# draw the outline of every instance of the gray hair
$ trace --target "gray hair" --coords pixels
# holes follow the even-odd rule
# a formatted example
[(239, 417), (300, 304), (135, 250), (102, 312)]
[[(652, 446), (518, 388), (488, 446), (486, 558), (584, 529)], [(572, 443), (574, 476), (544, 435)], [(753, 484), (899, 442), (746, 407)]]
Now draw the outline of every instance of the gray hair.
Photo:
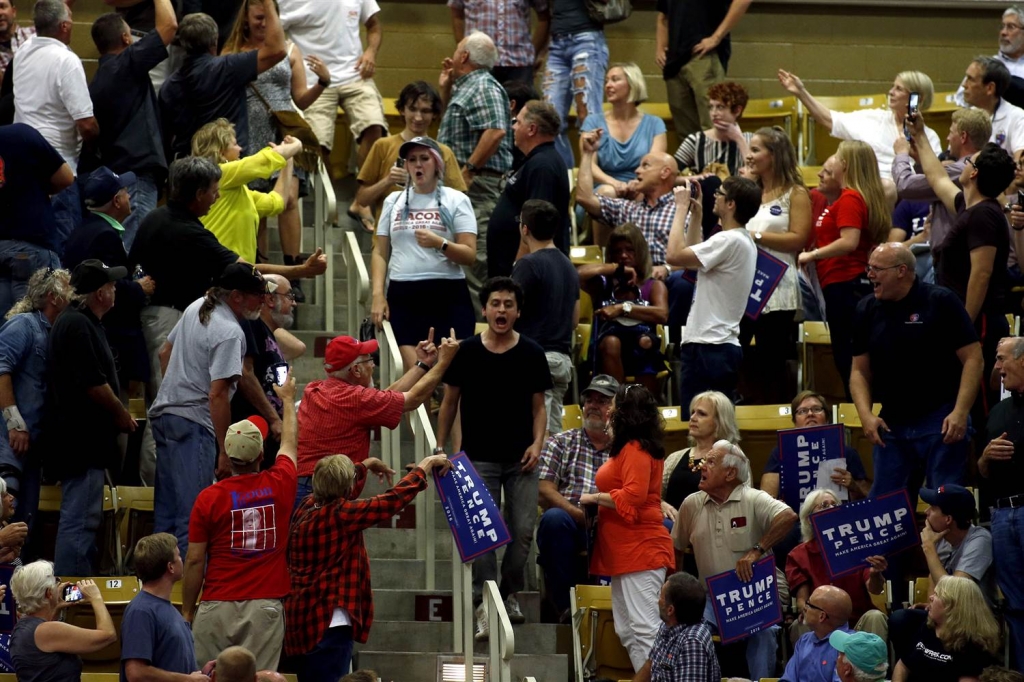
[(1011, 347), (1014, 359), (1020, 359), (1024, 354), (1024, 337), (1015, 337), (1011, 336), (1009, 337), (1005, 337), (1000, 341), (1008, 341)]
[(839, 501), (834, 492), (830, 490), (818, 488), (809, 493), (800, 507), (799, 516), (802, 541), (807, 542), (814, 538), (813, 528), (810, 519), (815, 507), (819, 504), (820, 499), (826, 495), (831, 497), (838, 505)]
[(216, 21), (208, 15), (203, 13), (193, 13), (185, 16), (180, 23), (177, 34), (177, 39), (181, 47), (187, 54), (192, 55), (208, 53), (212, 48), (216, 49), (219, 35), (219, 31)]
[(1016, 20), (1024, 26), (1024, 9), (1015, 5), (1010, 7), (1005, 10), (1002, 16), (1004, 18), (1008, 15), (1013, 15), (1018, 19)]
[[(699, 401), (707, 401), (713, 406), (715, 414), (716, 428), (715, 436), (716, 440), (724, 440), (733, 443), (737, 443), (741, 440), (739, 428), (736, 422), (735, 406), (725, 394), (717, 391), (705, 391), (693, 397), (688, 408), (691, 415), (694, 408)], [(696, 442), (692, 437), (688, 439), (692, 447)]]
[(28, 282), (25, 296), (16, 302), (6, 314), (6, 319), (10, 319), (18, 314), (44, 309), (47, 303), (49, 294), (53, 294), (55, 298), (62, 298), (70, 302), (80, 299), (70, 284), (70, 271), (63, 269), (52, 270), (48, 268), (41, 268), (31, 275)]
[(37, 34), (48, 37), (53, 37), (58, 33), (62, 22), (69, 21), (69, 10), (63, 0), (37, 0), (33, 9), (33, 21)]
[(498, 50), (491, 37), (480, 31), (473, 31), (464, 40), (463, 48), (469, 56), (469, 61), (481, 68), (489, 70), (493, 68), (497, 62), (499, 55)]
[(884, 680), (886, 675), (886, 670), (882, 670), (881, 672), (875, 672), (865, 671), (861, 669), (846, 657), (846, 659), (851, 667), (854, 679), (857, 682), (877, 682), (880, 680)]
[(48, 604), (46, 595), (47, 591), (56, 587), (53, 565), (50, 561), (40, 560), (16, 568), (10, 581), (10, 588), (18, 606), (18, 611), (23, 614), (35, 613)]
[(720, 461), (720, 466), (737, 469), (737, 479), (743, 484), (749, 486), (750, 474), (750, 464), (747, 457), (739, 446), (726, 440), (717, 440), (712, 447), (712, 451), (718, 451), (722, 453), (722, 457)]
[(221, 178), (221, 171), (219, 167), (208, 159), (201, 157), (190, 156), (176, 159), (171, 165), (169, 171), (169, 201), (187, 204), (195, 200), (198, 191), (204, 191)]

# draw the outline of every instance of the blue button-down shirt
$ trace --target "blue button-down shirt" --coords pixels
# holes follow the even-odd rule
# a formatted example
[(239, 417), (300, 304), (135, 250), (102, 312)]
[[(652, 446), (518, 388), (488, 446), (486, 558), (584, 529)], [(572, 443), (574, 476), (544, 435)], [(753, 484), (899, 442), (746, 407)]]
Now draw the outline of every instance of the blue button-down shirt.
[[(807, 632), (797, 642), (794, 648), (794, 652), (787, 665), (780, 682), (839, 682), (839, 678), (836, 672), (836, 666), (839, 652), (830, 645), (828, 636), (820, 639), (812, 632)], [(854, 631), (845, 625), (837, 629), (850, 634)]]
[[(46, 371), (47, 361), (48, 335), (51, 325), (47, 317), (39, 310), (14, 316), (0, 327), (0, 375), (11, 375), (16, 404), (28, 428), (31, 440), (35, 441), (40, 434), (47, 389)], [(0, 442), (8, 444), (7, 428), (4, 420), (0, 418)]]

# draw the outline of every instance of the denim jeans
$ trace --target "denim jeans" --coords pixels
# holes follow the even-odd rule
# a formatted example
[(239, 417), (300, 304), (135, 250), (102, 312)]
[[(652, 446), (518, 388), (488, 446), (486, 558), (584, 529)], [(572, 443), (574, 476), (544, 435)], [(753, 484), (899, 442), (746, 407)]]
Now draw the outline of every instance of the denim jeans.
[(298, 682), (336, 682), (348, 673), (351, 662), (353, 643), (353, 631), (351, 626), (338, 626), (332, 628), (328, 628), (320, 642), (309, 652), (299, 657), (299, 662), (297, 668), (297, 676)]
[(82, 221), (82, 211), (80, 191), (77, 178), (69, 186), (51, 198), (54, 213), (55, 225), (59, 239), (58, 244), (57, 254), (62, 255), (65, 242), (68, 238), (78, 227)]
[(550, 351), (545, 353), (550, 374), (552, 379), (553, 387), (545, 392), (545, 406), (547, 414), (548, 432), (554, 434), (562, 431), (562, 421), (564, 397), (572, 378), (572, 359), (564, 353)]
[(156, 474), (154, 490), (154, 532), (170, 532), (176, 536), (182, 556), (187, 555), (188, 541), (188, 525), (193, 505), (199, 493), (213, 482), (217, 455), (217, 444), (213, 434), (202, 425), (174, 414), (163, 414), (150, 420), (152, 425), (157, 451)]
[(84, 474), (71, 478), (65, 478), (62, 482), (62, 496), (54, 562), (54, 569), (57, 574), (75, 576), (91, 576), (96, 574), (96, 534), (102, 521), (104, 474), (103, 469), (89, 469)]
[(293, 513), (307, 496), (312, 493), (312, 476), (304, 476), (298, 478), (297, 485), (296, 496), (293, 509)]
[(875, 478), (870, 493), (872, 497), (906, 487), (910, 496), (911, 504), (915, 504), (923, 473), (928, 488), (935, 488), (944, 484), (965, 484), (965, 469), (973, 430), (968, 417), (967, 433), (963, 439), (953, 444), (945, 444), (941, 433), (942, 421), (952, 411), (953, 405), (948, 405), (911, 423), (903, 423), (887, 420), (890, 431), (883, 434), (885, 447), (873, 446), (874, 474)]
[(156, 181), (149, 175), (137, 175), (137, 182), (128, 188), (132, 212), (122, 223), (124, 230), (122, 239), (126, 252), (130, 250), (142, 220), (157, 206), (159, 191)]
[(588, 580), (588, 574), (586, 570), (579, 572), (578, 567), (587, 565), (579, 559), (582, 552), (585, 556), (587, 537), (585, 527), (578, 524), (564, 509), (550, 508), (542, 514), (537, 531), (538, 563), (543, 570), (547, 598), (553, 603), (559, 615), (569, 608), (569, 591), (572, 586)]
[(680, 404), (687, 410), (693, 397), (704, 391), (719, 391), (735, 401), (736, 388), (743, 351), (739, 345), (721, 344), (683, 343), (680, 348), (681, 373), (680, 380)]
[(1012, 654), (1010, 667), (1017, 670), (1024, 670), (1024, 508), (992, 509), (991, 528), (993, 547), (999, 548), (994, 554), (997, 583), (1007, 603), (1003, 612), (1009, 627)]
[[(749, 673), (749, 679), (758, 680), (775, 676), (776, 656), (778, 646), (777, 635), (779, 626), (775, 625), (758, 632), (746, 639), (746, 657)], [(713, 632), (717, 633), (717, 621), (710, 596), (707, 600), (703, 618), (712, 628)]]
[[(525, 589), (525, 568), (533, 538), (538, 496), (538, 473), (536, 469), (527, 473), (520, 472), (520, 462), (511, 463), (477, 462), (473, 464), (494, 500), (500, 503), (502, 488), (505, 493), (504, 517), (509, 520), (509, 531), (513, 541), (506, 546), (501, 568), (500, 592), (503, 598)], [(473, 562), (474, 604), (480, 603), (484, 581), (496, 579), (498, 572), (496, 550), (478, 558)]]
[(543, 83), (543, 97), (554, 106), (561, 121), (561, 127), (556, 142), (556, 148), (570, 170), (577, 165), (566, 134), (568, 113), (577, 96), (581, 97), (587, 112), (581, 113), (577, 107), (577, 128), (582, 124), (586, 113), (599, 110), (603, 101), (603, 90), (609, 55), (603, 31), (587, 31), (573, 34), (553, 36), (551, 40)]
[[(168, 306), (145, 306), (140, 313), (140, 323), (150, 362), (150, 380), (147, 386), (146, 397), (147, 411), (156, 398), (162, 379), (159, 351), (166, 341), (168, 336), (182, 315), (181, 311)], [(139, 473), (144, 485), (154, 486), (156, 465), (156, 449), (152, 423), (148, 420), (144, 430), (139, 460)]]
[(60, 259), (56, 253), (46, 248), (29, 242), (18, 240), (0, 240), (0, 316), (4, 315), (18, 300), (25, 296), (29, 279), (37, 270), (50, 267), (56, 269), (61, 268)]

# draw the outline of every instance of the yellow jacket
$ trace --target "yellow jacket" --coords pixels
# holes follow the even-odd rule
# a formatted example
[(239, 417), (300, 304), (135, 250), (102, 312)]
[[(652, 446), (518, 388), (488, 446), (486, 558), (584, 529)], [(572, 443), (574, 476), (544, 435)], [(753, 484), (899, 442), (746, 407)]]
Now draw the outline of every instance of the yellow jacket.
[(258, 225), (260, 218), (279, 215), (285, 208), (283, 197), (274, 192), (267, 193), (252, 191), (246, 185), (253, 180), (268, 177), (286, 165), (284, 157), (268, 147), (253, 155), (219, 165), (222, 173), (219, 187), (220, 195), (209, 211), (201, 220), (206, 229), (213, 233), (222, 245), (250, 263), (256, 263)]

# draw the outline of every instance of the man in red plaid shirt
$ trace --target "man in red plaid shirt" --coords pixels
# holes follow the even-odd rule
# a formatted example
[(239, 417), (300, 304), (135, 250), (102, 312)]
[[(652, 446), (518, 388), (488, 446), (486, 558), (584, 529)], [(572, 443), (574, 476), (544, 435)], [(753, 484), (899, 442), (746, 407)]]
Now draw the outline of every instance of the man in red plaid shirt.
[(377, 340), (361, 342), (349, 336), (336, 337), (327, 345), (324, 361), (327, 378), (307, 384), (299, 409), (298, 487), (296, 497), (296, 507), (312, 491), (311, 480), (315, 465), (325, 456), (344, 452), (354, 462), (362, 462), (369, 456), (371, 430), (378, 427), (397, 428), (404, 413), (417, 409), (433, 392), (454, 356), (455, 350), (448, 356), (439, 356), (431, 328), (428, 338), (416, 346), (417, 363), (391, 386), (382, 391), (373, 387), (374, 353), (378, 352)]

